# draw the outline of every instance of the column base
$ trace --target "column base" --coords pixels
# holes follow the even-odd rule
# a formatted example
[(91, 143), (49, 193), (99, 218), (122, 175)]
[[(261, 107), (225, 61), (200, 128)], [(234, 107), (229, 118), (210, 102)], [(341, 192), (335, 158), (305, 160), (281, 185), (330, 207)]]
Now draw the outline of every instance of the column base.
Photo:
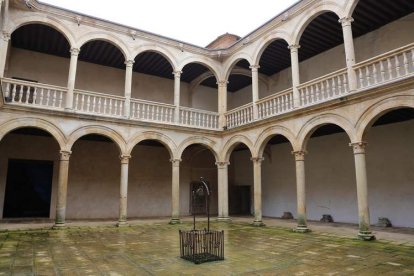
[(359, 231), (358, 235), (358, 239), (365, 241), (371, 241), (376, 240), (375, 234), (374, 236), (371, 231)]
[(55, 223), (52, 228), (54, 230), (60, 230), (66, 228), (66, 227), (65, 223)]
[(116, 225), (118, 227), (124, 227), (129, 226), (127, 222), (128, 221), (118, 221)]
[(217, 220), (219, 222), (231, 222), (232, 221), (230, 217), (217, 217), (216, 221)]
[(171, 218), (170, 222), (168, 223), (171, 225), (181, 224), (181, 220), (178, 218)]
[(292, 231), (299, 233), (307, 233), (312, 231), (306, 226), (308, 225), (299, 225)]
[(261, 221), (258, 220), (256, 220), (253, 222), (253, 226), (260, 227), (262, 227), (267, 226), (262, 222), (264, 221), (259, 220)]

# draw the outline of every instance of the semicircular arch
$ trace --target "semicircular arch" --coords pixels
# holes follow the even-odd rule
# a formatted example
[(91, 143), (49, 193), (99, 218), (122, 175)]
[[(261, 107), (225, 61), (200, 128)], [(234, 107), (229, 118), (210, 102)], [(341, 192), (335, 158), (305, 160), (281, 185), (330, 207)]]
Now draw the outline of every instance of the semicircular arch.
[(182, 159), (182, 155), (185, 149), (191, 145), (200, 145), (204, 146), (210, 150), (214, 156), (216, 161), (218, 162), (219, 160), (219, 156), (218, 152), (216, 148), (218, 144), (214, 141), (208, 138), (200, 136), (193, 136), (195, 137), (190, 137), (183, 141), (178, 147), (175, 155), (175, 159)]
[(152, 131), (148, 131), (146, 132), (140, 133), (128, 141), (126, 151), (128, 155), (131, 155), (131, 153), (135, 147), (137, 145), (141, 142), (147, 140), (151, 140), (156, 141), (162, 144), (168, 151), (170, 155), (170, 158), (173, 159), (174, 157), (174, 152), (176, 151), (177, 147), (173, 140), (171, 138), (164, 134), (159, 132)]
[(265, 148), (270, 139), (275, 136), (280, 135), (284, 137), (288, 140), (291, 145), (293, 151), (296, 151), (300, 149), (294, 134), (287, 128), (283, 126), (271, 126), (263, 131), (260, 135), (256, 141), (254, 149), (254, 155), (258, 157), (262, 157)]
[(164, 48), (158, 45), (150, 44), (152, 45), (147, 44), (146, 45), (142, 45), (135, 49), (132, 53), (132, 58), (134, 59), (139, 55), (145, 52), (154, 52), (160, 55), (166, 59), (170, 64), (173, 69), (173, 71), (177, 70), (177, 62), (174, 55), (167, 49)]
[(252, 157), (253, 155), (253, 144), (250, 139), (243, 135), (239, 134), (230, 138), (225, 144), (221, 151), (220, 161), (221, 160), (227, 162), (229, 162), (230, 157), (233, 150), (240, 144), (244, 144), (249, 150)]
[(281, 30), (273, 32), (264, 38), (257, 47), (257, 48), (253, 56), (253, 64), (259, 64), (262, 54), (271, 43), (277, 40), (282, 40), (286, 42), (288, 46), (292, 44), (292, 39), (290, 35), (285, 31), (284, 30)]
[(77, 42), (77, 46), (79, 49), (87, 43), (93, 41), (104, 41), (109, 43), (117, 48), (123, 55), (126, 61), (132, 59), (128, 48), (124, 42), (118, 38), (111, 34), (109, 34), (101, 32), (91, 32), (82, 36)]

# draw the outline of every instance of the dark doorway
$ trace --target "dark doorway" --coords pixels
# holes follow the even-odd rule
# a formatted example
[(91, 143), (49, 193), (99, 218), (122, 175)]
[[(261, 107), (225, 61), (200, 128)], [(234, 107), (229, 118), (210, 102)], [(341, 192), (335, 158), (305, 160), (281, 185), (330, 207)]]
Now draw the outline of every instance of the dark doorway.
[(250, 197), (251, 199), (250, 190), (250, 186), (244, 186), (230, 185), (229, 188), (229, 203), (230, 203), (229, 207), (229, 211), (230, 215), (249, 215), (251, 214), (250, 207)]
[(5, 199), (3, 215), (4, 218), (42, 217), (49, 217), (50, 213), (51, 192), (53, 173), (53, 161), (22, 160), (10, 159), (8, 165)]

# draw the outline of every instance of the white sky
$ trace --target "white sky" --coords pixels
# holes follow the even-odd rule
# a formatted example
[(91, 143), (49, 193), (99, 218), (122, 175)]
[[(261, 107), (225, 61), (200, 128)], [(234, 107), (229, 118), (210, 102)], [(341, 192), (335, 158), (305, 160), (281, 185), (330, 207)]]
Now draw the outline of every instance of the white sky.
[(287, 8), (298, 1), (294, 0), (207, 0), (203, 1), (191, 0), (118, 0), (114, 1), (92, 0), (39, 0), (50, 4), (129, 26), (204, 47), (220, 35), (229, 32), (243, 37)]

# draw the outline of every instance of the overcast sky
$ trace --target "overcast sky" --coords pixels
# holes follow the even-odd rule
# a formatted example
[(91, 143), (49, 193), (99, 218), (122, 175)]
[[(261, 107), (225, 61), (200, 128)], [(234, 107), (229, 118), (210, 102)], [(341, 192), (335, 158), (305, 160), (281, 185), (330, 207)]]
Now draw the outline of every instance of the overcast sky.
[(219, 36), (227, 32), (243, 37), (272, 18), (280, 13), (290, 6), (299, 1), (295, 0), (209, 0), (202, 1), (192, 0), (118, 0), (114, 1), (94, 0), (39, 0), (42, 2), (101, 18), (165, 36), (200, 46), (205, 46)]

